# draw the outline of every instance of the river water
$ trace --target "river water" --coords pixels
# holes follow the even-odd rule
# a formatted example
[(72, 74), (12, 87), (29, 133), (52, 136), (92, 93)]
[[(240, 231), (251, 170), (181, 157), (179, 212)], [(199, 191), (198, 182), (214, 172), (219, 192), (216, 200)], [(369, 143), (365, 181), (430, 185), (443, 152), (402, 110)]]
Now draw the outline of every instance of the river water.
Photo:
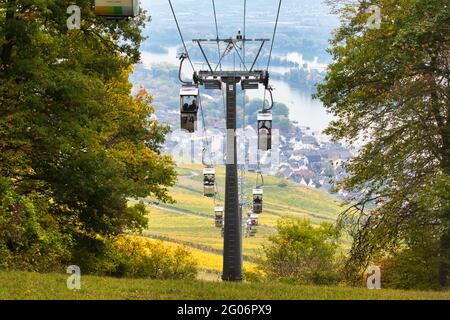
[[(274, 101), (287, 105), (290, 111), (290, 119), (293, 121), (297, 121), (300, 126), (310, 127), (312, 129), (316, 131), (322, 131), (332, 119), (332, 116), (327, 113), (321, 102), (312, 98), (311, 93), (303, 92), (291, 87), (287, 82), (279, 80), (272, 80), (270, 82), (275, 89), (273, 93), (274, 97)], [(264, 95), (264, 91), (262, 88), (258, 90), (247, 90), (247, 94), (252, 100), (257, 98), (262, 99)]]
[[(297, 121), (300, 126), (305, 127), (309, 127), (316, 131), (322, 131), (332, 119), (332, 116), (328, 114), (320, 101), (312, 99), (311, 93), (302, 91), (292, 87), (285, 81), (272, 79), (271, 84), (274, 88), (274, 101), (287, 105), (290, 111), (290, 120)], [(150, 68), (153, 64), (167, 63), (171, 65), (177, 66), (179, 62), (176, 57), (177, 47), (170, 47), (167, 53), (159, 54), (147, 52), (142, 52), (142, 62), (145, 67)], [(262, 88), (258, 90), (247, 90), (247, 94), (250, 99), (262, 99), (264, 95), (264, 91)], [(295, 53), (290, 53), (286, 58), (292, 61), (304, 62), (299, 54)], [(319, 69), (324, 67), (315, 61), (307, 63), (311, 66), (317, 66)], [(272, 72), (283, 72), (282, 68), (274, 68)]]

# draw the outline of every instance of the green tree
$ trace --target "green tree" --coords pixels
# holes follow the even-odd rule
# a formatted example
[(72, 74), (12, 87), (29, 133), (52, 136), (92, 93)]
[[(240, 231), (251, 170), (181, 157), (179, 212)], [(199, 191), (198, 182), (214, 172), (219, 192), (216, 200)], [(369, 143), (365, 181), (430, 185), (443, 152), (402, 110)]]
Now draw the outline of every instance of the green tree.
[[(78, 247), (86, 243), (80, 239), (119, 234), (127, 230), (140, 230), (147, 224), (144, 205), (128, 206), (128, 199), (152, 195), (163, 201), (171, 201), (167, 189), (175, 183), (176, 175), (172, 161), (169, 157), (160, 154), (160, 148), (169, 129), (151, 120), (153, 109), (149, 95), (142, 88), (134, 98), (131, 94), (132, 87), (128, 80), (133, 65), (139, 61), (139, 46), (143, 40), (141, 29), (147, 20), (144, 12), (135, 18), (116, 21), (94, 16), (94, 1), (28, 0), (6, 0), (0, 10), (0, 177), (7, 180), (15, 194), (25, 197), (36, 194), (46, 199), (46, 209), (60, 225), (60, 230), (72, 235)], [(68, 30), (66, 24), (68, 16), (66, 10), (70, 4), (77, 4), (81, 9), (81, 30)], [(9, 213), (7, 208), (1, 214)]]
[[(339, 183), (339, 188), (350, 190), (357, 194), (353, 199), (355, 204), (341, 215), (340, 222), (347, 227), (354, 239), (347, 271), (351, 275), (363, 271), (374, 255), (389, 254), (418, 247), (423, 243), (433, 243), (436, 253), (433, 259), (439, 259), (439, 279), (442, 286), (448, 285), (450, 253), (450, 107), (449, 100), (450, 40), (449, 35), (450, 15), (449, 0), (376, 0), (372, 1), (361, 1), (359, 6), (346, 5), (339, 1), (331, 1), (342, 18), (341, 25), (335, 34), (330, 51), (335, 61), (329, 66), (325, 82), (318, 87), (318, 96), (335, 119), (325, 131), (336, 140), (343, 140), (352, 145), (363, 142), (358, 154), (347, 166), (349, 176)], [(372, 13), (367, 13), (370, 5), (377, 5), (381, 10), (381, 28), (369, 28), (367, 23)], [(437, 264), (430, 260), (430, 269)]]
[(17, 194), (11, 187), (10, 181), (0, 176), (0, 269), (10, 269), (14, 268), (23, 269), (39, 272), (50, 272), (58, 269), (63, 262), (70, 258), (70, 252), (68, 249), (71, 243), (71, 238), (69, 234), (65, 234), (61, 229), (56, 218), (48, 210), (48, 199), (36, 193), (25, 196)]
[(313, 226), (307, 218), (302, 220), (285, 218), (279, 221), (277, 227), (278, 234), (269, 238), (270, 243), (264, 246), (265, 259), (260, 262), (260, 267), (267, 275), (269, 279), (288, 279), (304, 283), (325, 284), (329, 284), (338, 280), (339, 266), (337, 252), (340, 233), (336, 227), (328, 223), (322, 223), (318, 226)]

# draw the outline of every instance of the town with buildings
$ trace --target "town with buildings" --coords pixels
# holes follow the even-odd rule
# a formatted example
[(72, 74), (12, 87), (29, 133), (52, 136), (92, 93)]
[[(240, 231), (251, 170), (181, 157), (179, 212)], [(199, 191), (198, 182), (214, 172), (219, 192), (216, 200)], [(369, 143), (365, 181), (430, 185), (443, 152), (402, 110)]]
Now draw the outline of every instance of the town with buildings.
[[(334, 194), (333, 183), (345, 177), (345, 164), (355, 153), (341, 144), (333, 142), (324, 134), (306, 127), (297, 126), (287, 135), (282, 135), (279, 130), (274, 130), (272, 139), (273, 146), (271, 151), (263, 152), (257, 150), (257, 131), (251, 126), (247, 126), (244, 131), (242, 128), (237, 130), (238, 158), (238, 164), (248, 172), (260, 171), (266, 174), (291, 180), (304, 186), (319, 189), (323, 189)], [(190, 134), (180, 130), (175, 130), (168, 135), (163, 151), (171, 155), (179, 163), (190, 163), (218, 165), (226, 164), (226, 130), (217, 126), (215, 128), (205, 130), (199, 129), (196, 133)], [(341, 190), (338, 195), (344, 198), (348, 195)]]

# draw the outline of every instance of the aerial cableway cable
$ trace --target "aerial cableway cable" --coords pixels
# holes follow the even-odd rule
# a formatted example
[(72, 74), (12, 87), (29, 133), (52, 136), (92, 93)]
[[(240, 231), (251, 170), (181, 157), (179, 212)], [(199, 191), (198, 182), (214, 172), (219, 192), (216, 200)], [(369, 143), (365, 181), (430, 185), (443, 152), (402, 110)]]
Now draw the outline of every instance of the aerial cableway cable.
[[(274, 106), (273, 93), (272, 94), (273, 89), (268, 83), (264, 91), (263, 106), (263, 112), (266, 113), (266, 112), (270, 113)], [(269, 72), (274, 44), (277, 32), (278, 25), (281, 9), (282, 4), (282, 0), (279, 0), (276, 19), (274, 27), (273, 33), (270, 50), (268, 59), (267, 64), (266, 72)], [(262, 172), (260, 168), (260, 158), (258, 153), (257, 160), (258, 163), (257, 168), (258, 174), (261, 178), (261, 182), (263, 186), (264, 184), (264, 180)], [(268, 91), (269, 93), (271, 102), (270, 103), (270, 107), (266, 109), (266, 97)], [(257, 186), (258, 184), (258, 175), (257, 177)]]
[[(241, 209), (242, 211), (246, 203), (245, 195), (246, 177), (247, 151), (246, 147), (247, 143), (246, 134), (246, 94), (244, 89), (242, 92), (243, 100), (242, 105), (243, 103), (243, 120), (242, 125), (244, 148), (243, 161), (245, 162), (241, 166), (241, 173), (240, 171), (241, 179), (240, 183), (241, 191)], [(247, 0), (244, 0), (243, 15), (243, 40), (244, 40), (242, 45), (243, 59), (242, 64), (243, 62), (244, 69), (248, 69), (246, 67), (246, 24)]]
[[(265, 86), (263, 111), (259, 112), (258, 116), (258, 129), (260, 121), (271, 122), (267, 128), (271, 128), (272, 117), (270, 111), (273, 107), (273, 100), (272, 89), (269, 85), (269, 72), (282, 4), (282, 0), (279, 0), (277, 13), (266, 71), (252, 71), (265, 43), (270, 39), (247, 40), (263, 42), (249, 71), (246, 64), (247, 1), (243, 0), (243, 36), (239, 30), (236, 39), (220, 39), (218, 21), (215, 0), (212, 0), (212, 5), (219, 62), (214, 70), (210, 64), (200, 43), (213, 40), (196, 39), (192, 40), (198, 43), (213, 77), (219, 67), (222, 72), (223, 58), (233, 51), (233, 64), (234, 77), (247, 78), (247, 88), (242, 82), (243, 96), (243, 117), (242, 128), (244, 132), (244, 140), (246, 144), (245, 130), (246, 122), (246, 89), (255, 89), (250, 81), (254, 81), (253, 77)], [(198, 106), (200, 110), (203, 129), (203, 143), (202, 162), (205, 167), (204, 172), (205, 177), (208, 172), (213, 175), (214, 185), (204, 182), (205, 190), (210, 190), (213, 186), (213, 191), (205, 192), (205, 196), (209, 197), (213, 196), (215, 207), (221, 199), (220, 193), (215, 175), (213, 153), (211, 149), (212, 143), (208, 137), (208, 131), (201, 99), (201, 95), (198, 91), (198, 86), (208, 79), (207, 71), (200, 71), (200, 77), (197, 72), (191, 59), (171, 0), (168, 0), (185, 52), (180, 55), (180, 70), (179, 77), (184, 87), (192, 90), (197, 89), (196, 94), (185, 95), (189, 97), (198, 96)], [(244, 147), (244, 164), (241, 168), (240, 191), (240, 201), (234, 196), (225, 199), (225, 208), (232, 208), (228, 212), (231, 216), (228, 231), (222, 228), (222, 233), (226, 235), (225, 242), (232, 243), (228, 247), (224, 246), (224, 280), (239, 280), (242, 269), (238, 255), (242, 248), (236, 226), (240, 226), (238, 209), (239, 201), (241, 215), (243, 207), (247, 204), (245, 199), (247, 151)], [(253, 211), (256, 215), (262, 212), (262, 188), (264, 184), (264, 178), (260, 166), (260, 158), (258, 153), (257, 158), (256, 188), (253, 193)], [(227, 185), (226, 190), (233, 194), (238, 194), (237, 173), (237, 163), (235, 163), (229, 175), (228, 166), (226, 173)], [(221, 89), (224, 100), (225, 118), (237, 120), (236, 105), (236, 90), (226, 89), (233, 93), (234, 100), (229, 103), (231, 112), (227, 113), (225, 97), (223, 87), (210, 87), (210, 89)], [(181, 79), (182, 62), (188, 59), (194, 73), (193, 82), (189, 83)], [(257, 226), (257, 216), (250, 214), (249, 218), (251, 222), (249, 231), (251, 236), (255, 235), (254, 227)], [(266, 108), (266, 94), (269, 90), (271, 104), (270, 108)], [(228, 73), (224, 72), (216, 73), (226, 78), (233, 73), (228, 71)], [(222, 54), (221, 41), (229, 43)], [(222, 207), (217, 207), (216, 218), (217, 214), (224, 211)], [(240, 61), (240, 68), (236, 65), (237, 57)], [(236, 124), (229, 128), (236, 131)], [(266, 117), (259, 119), (261, 113)], [(242, 41), (242, 46), (237, 45)], [(227, 82), (221, 81), (222, 85)], [(260, 144), (258, 139), (258, 149)], [(233, 151), (236, 152), (236, 146)], [(229, 182), (231, 186), (227, 187)], [(257, 206), (259, 200), (259, 208)]]
[(174, 19), (175, 20), (178, 31), (179, 34), (182, 41), (186, 56), (189, 61), (192, 68), (194, 72), (196, 71), (193, 63), (189, 55), (186, 44), (185, 43), (184, 38), (181, 31), (180, 26), (177, 19), (173, 6), (171, 0), (168, 0)]
[[(273, 48), (277, 32), (278, 25), (281, 8), (282, 4), (282, 0), (279, 0), (277, 15), (274, 28), (271, 45), (270, 51), (268, 59), (267, 67), (266, 71), (269, 72), (273, 50)], [(264, 92), (264, 102), (263, 100), (264, 106), (263, 110), (271, 110), (273, 106), (273, 99), (271, 90), (272, 90), (269, 86)], [(266, 94), (268, 90), (269, 92), (272, 100), (271, 107), (268, 109), (265, 108), (266, 102)]]
[(282, 1), (283, 0), (279, 0), (279, 4), (278, 7), (276, 20), (274, 30), (272, 39), (270, 52), (269, 55), (267, 67), (267, 71), (269, 71), (273, 49), (274, 44), (277, 31), (278, 23), (281, 9)]
[[(203, 144), (202, 157), (202, 161), (203, 165), (208, 166), (212, 166), (213, 162), (211, 148), (209, 141), (204, 113), (202, 103), (201, 96), (201, 92), (198, 97), (199, 105), (199, 109), (201, 114), (203, 133), (203, 138), (202, 140)], [(206, 151), (208, 151), (209, 163), (207, 163), (205, 159), (205, 155)]]
[[(212, 0), (213, 10), (215, 26), (216, 34), (217, 47), (218, 51), (218, 56), (219, 60), (218, 65), (221, 71), (222, 71), (221, 54), (221, 50), (219, 38), (219, 32), (217, 16), (216, 8), (215, 4), (215, 0)], [(224, 117), (226, 117), (226, 99), (225, 94), (222, 90), (223, 109), (224, 113)]]
[[(203, 106), (201, 100), (201, 94), (199, 94), (199, 108), (201, 113), (203, 132), (203, 140), (202, 161), (203, 165), (210, 168), (214, 166), (213, 154), (211, 150), (211, 145), (208, 136), (205, 118), (204, 115)], [(214, 207), (217, 208), (223, 201), (220, 195), (220, 192), (217, 180), (216, 178), (214, 181), (214, 190), (215, 190), (213, 198)], [(208, 150), (209, 163), (205, 159), (205, 154)]]
[[(216, 36), (218, 52), (219, 61), (220, 61), (221, 53), (219, 37), (219, 33), (217, 17), (215, 2), (215, 0), (212, 0), (213, 9), (215, 25), (216, 32)], [(219, 63), (220, 67), (220, 70), (222, 70), (221, 63)]]
[(243, 40), (244, 38), (243, 47), (243, 56), (244, 64), (245, 66), (246, 58), (246, 47), (245, 49), (246, 43), (246, 20), (247, 6), (247, 2), (248, 1), (244, 0), (244, 17), (243, 34)]

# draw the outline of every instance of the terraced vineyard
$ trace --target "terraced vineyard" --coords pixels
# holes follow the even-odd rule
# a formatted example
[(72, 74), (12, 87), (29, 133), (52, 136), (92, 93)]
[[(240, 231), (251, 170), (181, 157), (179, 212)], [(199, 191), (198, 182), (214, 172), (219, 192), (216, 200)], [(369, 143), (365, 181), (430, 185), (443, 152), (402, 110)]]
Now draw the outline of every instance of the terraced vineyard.
[[(214, 228), (214, 201), (203, 196), (202, 173), (202, 166), (198, 165), (184, 166), (179, 168), (179, 182), (170, 192), (176, 203), (172, 205), (156, 203), (151, 199), (144, 199), (148, 206), (149, 228), (143, 232), (144, 236), (178, 244), (182, 244), (194, 249), (193, 252), (199, 261), (201, 268), (206, 272), (220, 273), (222, 260), (221, 256), (223, 245), (220, 229)], [(243, 243), (244, 264), (246, 269), (251, 269), (256, 258), (261, 255), (262, 246), (269, 235), (274, 234), (277, 221), (283, 216), (302, 217), (308, 217), (314, 224), (323, 221), (334, 221), (342, 208), (339, 201), (324, 191), (307, 188), (286, 180), (273, 177), (265, 177), (264, 196), (264, 212), (260, 218), (257, 237), (253, 238), (244, 238)], [(216, 168), (216, 174), (219, 190), (223, 197), (225, 178), (225, 172), (223, 167)], [(246, 193), (250, 195), (256, 181), (256, 175), (249, 172), (246, 176), (248, 183), (246, 187)]]

